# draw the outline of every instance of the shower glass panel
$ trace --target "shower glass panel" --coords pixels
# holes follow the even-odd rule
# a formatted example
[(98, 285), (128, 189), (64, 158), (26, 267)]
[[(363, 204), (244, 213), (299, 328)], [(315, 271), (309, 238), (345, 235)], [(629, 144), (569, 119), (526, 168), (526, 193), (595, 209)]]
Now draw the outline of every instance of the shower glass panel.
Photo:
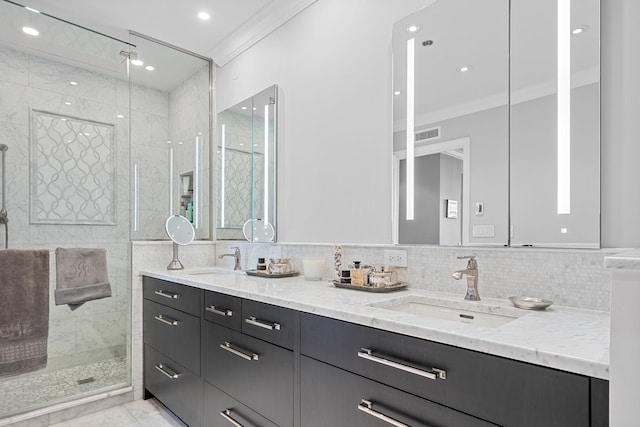
[[(41, 309), (48, 312), (47, 364), (44, 368), (26, 373), (12, 372), (0, 378), (0, 420), (12, 415), (124, 387), (130, 385), (130, 308), (131, 282), (130, 259), (130, 127), (130, 92), (127, 57), (135, 46), (49, 16), (3, 0), (0, 5), (0, 145), (6, 145), (6, 201), (9, 249), (46, 249), (50, 255), (49, 305)], [(68, 305), (55, 305), (56, 275), (56, 248), (95, 248), (106, 251), (107, 273), (112, 296), (89, 301), (72, 310)], [(29, 297), (16, 297), (16, 304)]]
[(210, 193), (209, 151), (211, 122), (211, 60), (132, 32), (129, 41), (136, 46), (134, 53), (136, 60), (130, 67), (132, 124), (131, 129), (132, 164), (134, 178), (132, 239), (137, 240), (168, 239), (165, 230), (165, 222), (170, 215), (181, 214), (193, 223), (197, 239), (208, 239), (210, 235), (209, 197)]

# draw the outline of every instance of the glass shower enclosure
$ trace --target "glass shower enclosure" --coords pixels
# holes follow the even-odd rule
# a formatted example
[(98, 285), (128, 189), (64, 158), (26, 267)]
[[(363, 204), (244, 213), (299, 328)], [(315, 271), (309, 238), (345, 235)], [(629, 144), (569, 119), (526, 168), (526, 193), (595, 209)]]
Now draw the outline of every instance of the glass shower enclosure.
[[(41, 308), (49, 313), (46, 367), (32, 372), (15, 372), (0, 377), (0, 419), (59, 403), (125, 387), (131, 384), (130, 354), (131, 290), (130, 241), (131, 237), (130, 94), (129, 67), (134, 45), (55, 18), (12, 2), (4, 0), (0, 4), (0, 144), (5, 145), (6, 203), (9, 249), (44, 249), (50, 252), (49, 306)], [(107, 271), (112, 296), (90, 301), (75, 309), (65, 305), (55, 305), (56, 273), (56, 248), (92, 248), (106, 251)]]

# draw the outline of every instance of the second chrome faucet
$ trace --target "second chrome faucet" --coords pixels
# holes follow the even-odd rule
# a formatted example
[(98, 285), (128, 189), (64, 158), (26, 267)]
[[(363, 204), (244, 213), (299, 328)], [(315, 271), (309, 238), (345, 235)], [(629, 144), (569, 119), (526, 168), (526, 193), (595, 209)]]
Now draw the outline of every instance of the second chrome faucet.
[(466, 294), (464, 299), (474, 301), (480, 301), (481, 299), (479, 295), (478, 288), (478, 265), (475, 256), (458, 256), (457, 259), (468, 259), (467, 266), (465, 270), (458, 270), (452, 273), (452, 277), (457, 280), (461, 280), (464, 275), (468, 276), (467, 277), (467, 289)]
[(234, 249), (234, 252), (232, 253), (223, 254), (219, 255), (219, 259), (221, 259), (228, 256), (230, 257), (234, 257), (235, 262), (234, 266), (234, 270), (241, 270), (241, 253), (239, 247), (233, 247), (230, 249)]

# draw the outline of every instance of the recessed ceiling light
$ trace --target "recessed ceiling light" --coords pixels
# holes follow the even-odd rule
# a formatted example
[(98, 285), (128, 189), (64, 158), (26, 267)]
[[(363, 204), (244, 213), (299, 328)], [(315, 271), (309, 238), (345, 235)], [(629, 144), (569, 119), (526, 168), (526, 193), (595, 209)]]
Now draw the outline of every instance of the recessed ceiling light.
[(130, 63), (136, 66), (140, 66), (144, 65), (144, 62), (138, 59), (134, 59), (130, 60)]
[(61, 118), (62, 121), (66, 121), (68, 119), (64, 118)]
[(467, 72), (473, 69), (471, 65), (466, 65), (459, 68), (460, 73), (461, 72)]
[(248, 107), (244, 106), (240, 108), (243, 110), (246, 110), (247, 108)]
[(117, 114), (116, 117), (119, 118), (124, 118), (124, 115), (122, 114)]
[(83, 134), (86, 136), (90, 136), (90, 133), (86, 132)]
[(589, 27), (587, 25), (583, 25), (576, 27), (570, 31), (573, 33), (571, 34), (577, 35), (582, 33), (588, 30)]
[(401, 91), (394, 91), (394, 95), (396, 95), (396, 96), (401, 94)]
[(253, 107), (253, 111), (256, 111), (258, 109), (255, 107)]
[(69, 101), (65, 101), (64, 104), (67, 105), (71, 105), (71, 102)]
[(70, 81), (69, 84), (73, 86), (79, 85), (78, 84), (78, 82), (74, 81)]
[(245, 144), (243, 143), (239, 143), (239, 146), (243, 146)]
[(406, 27), (406, 31), (410, 33), (415, 33), (421, 30), (421, 25), (417, 24), (413, 24)]
[(148, 65), (144, 68), (148, 71), (152, 71), (156, 68), (154, 66)]
[(198, 18), (204, 21), (206, 21), (210, 19), (210, 14), (204, 11), (202, 11), (198, 13)]
[(25, 5), (25, 9), (29, 11), (35, 13), (39, 13), (37, 14), (42, 13), (38, 10), (30, 7), (26, 7)]
[(184, 143), (181, 141), (179, 141), (178, 144), (181, 145)]
[(168, 139), (167, 143), (170, 144), (173, 142), (169, 140)]
[(36, 28), (26, 26), (22, 28), (22, 31), (26, 34), (32, 36), (38, 36), (39, 34), (39, 32)]

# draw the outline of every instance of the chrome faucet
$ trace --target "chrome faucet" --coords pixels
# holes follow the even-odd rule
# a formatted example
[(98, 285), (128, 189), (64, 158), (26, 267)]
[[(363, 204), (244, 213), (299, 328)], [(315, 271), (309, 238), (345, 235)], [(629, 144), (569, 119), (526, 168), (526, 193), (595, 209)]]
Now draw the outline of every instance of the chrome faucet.
[(457, 259), (468, 259), (467, 266), (465, 270), (458, 270), (452, 273), (452, 277), (457, 280), (462, 279), (463, 275), (467, 275), (467, 289), (466, 294), (464, 299), (474, 301), (480, 301), (481, 299), (479, 295), (478, 288), (478, 265), (475, 256), (458, 256)]
[(221, 259), (228, 256), (234, 257), (235, 262), (234, 269), (235, 270), (241, 270), (241, 253), (239, 247), (233, 247), (230, 249), (234, 249), (234, 253), (230, 253), (224, 254), (219, 255), (219, 259)]

